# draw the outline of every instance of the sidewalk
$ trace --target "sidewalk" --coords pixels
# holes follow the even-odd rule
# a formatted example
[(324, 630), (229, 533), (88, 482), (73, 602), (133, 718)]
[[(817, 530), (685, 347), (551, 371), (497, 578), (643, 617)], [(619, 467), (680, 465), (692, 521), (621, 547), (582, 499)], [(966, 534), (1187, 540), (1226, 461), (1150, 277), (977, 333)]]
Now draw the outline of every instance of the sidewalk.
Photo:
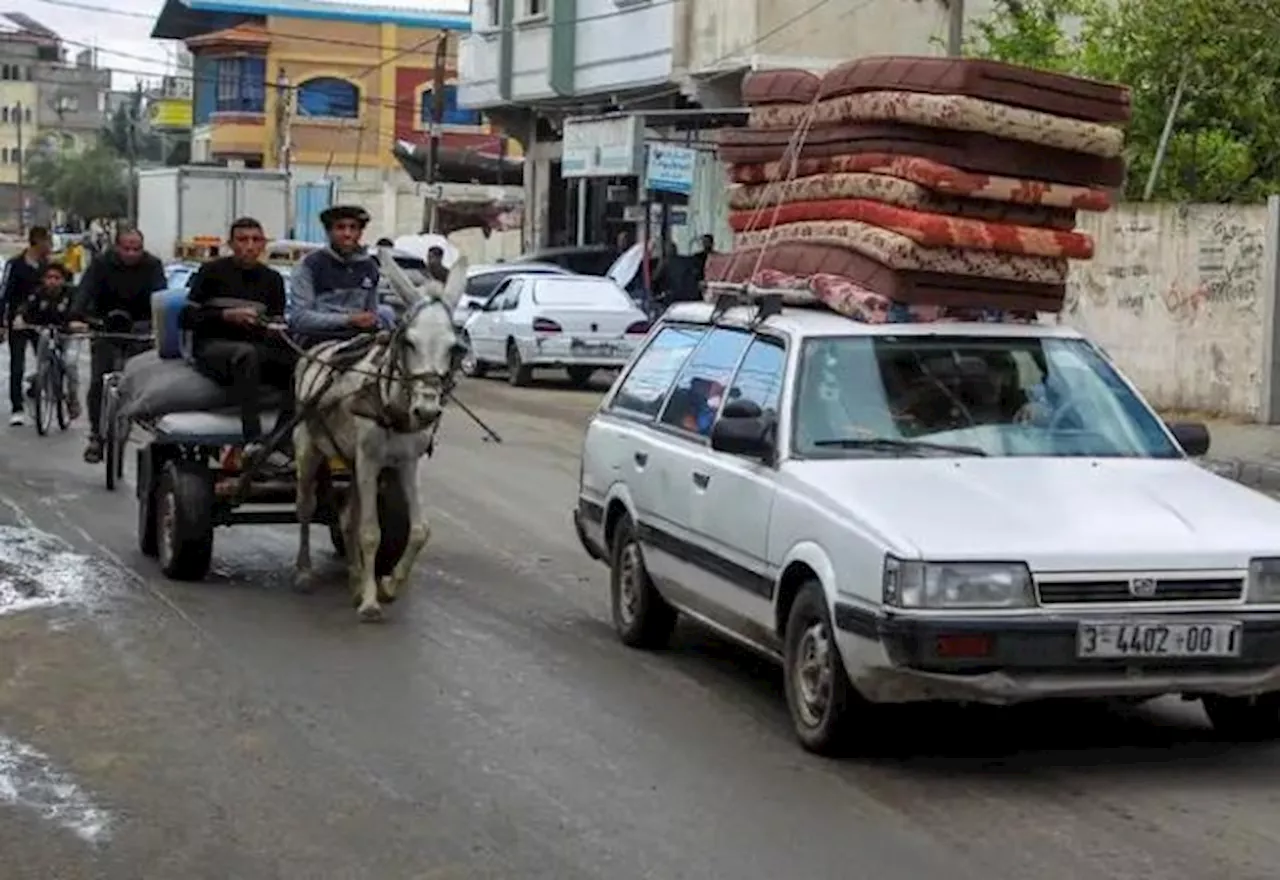
[(1280, 494), (1280, 426), (1271, 426), (1213, 421), (1207, 423), (1211, 440), (1209, 453), (1204, 462), (1206, 466), (1218, 473), (1260, 490)]

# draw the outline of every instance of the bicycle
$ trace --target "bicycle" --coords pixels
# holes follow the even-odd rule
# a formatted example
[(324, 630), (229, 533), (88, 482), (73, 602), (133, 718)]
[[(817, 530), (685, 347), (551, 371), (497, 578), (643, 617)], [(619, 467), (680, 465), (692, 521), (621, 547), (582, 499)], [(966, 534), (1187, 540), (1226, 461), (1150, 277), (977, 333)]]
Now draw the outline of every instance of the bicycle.
[[(41, 437), (47, 435), (55, 417), (60, 429), (65, 431), (70, 425), (71, 417), (68, 404), (70, 379), (66, 359), (67, 346), (76, 339), (82, 338), (84, 334), (72, 334), (53, 326), (37, 327), (36, 364), (31, 396), (34, 402), (36, 430)], [(76, 367), (74, 361), (70, 366), (73, 371)]]
[(132, 355), (140, 352), (127, 350), (145, 344), (149, 347), (155, 343), (151, 333), (94, 331), (90, 335), (94, 341), (106, 341), (123, 343), (112, 348), (111, 369), (104, 373), (99, 424), (103, 435), (101, 439), (103, 448), (102, 460), (104, 465), (107, 491), (113, 491), (124, 472), (124, 452), (130, 429), (129, 421), (120, 415), (120, 389), (123, 378), (124, 362)]

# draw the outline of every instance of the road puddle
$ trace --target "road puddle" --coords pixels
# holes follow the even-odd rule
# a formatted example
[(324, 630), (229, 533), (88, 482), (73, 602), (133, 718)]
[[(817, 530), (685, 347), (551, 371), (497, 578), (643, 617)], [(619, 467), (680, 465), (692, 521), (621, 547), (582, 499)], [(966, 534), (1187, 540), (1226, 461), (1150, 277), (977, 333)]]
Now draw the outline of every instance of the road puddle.
[(57, 768), (51, 758), (33, 747), (0, 734), (0, 803), (35, 813), (45, 820), (64, 828), (88, 844), (100, 844), (108, 838), (110, 818), (69, 775)]
[(84, 604), (101, 593), (108, 583), (106, 567), (89, 557), (70, 551), (66, 543), (54, 536), (35, 529), (11, 526), (0, 526), (0, 616), (40, 608), (71, 604)]

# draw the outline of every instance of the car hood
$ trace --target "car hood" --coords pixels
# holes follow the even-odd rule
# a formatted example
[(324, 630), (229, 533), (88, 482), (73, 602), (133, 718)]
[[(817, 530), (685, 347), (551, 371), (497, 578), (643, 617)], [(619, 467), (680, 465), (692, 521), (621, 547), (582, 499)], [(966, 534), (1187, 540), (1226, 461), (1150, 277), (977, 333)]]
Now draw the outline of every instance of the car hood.
[(804, 496), (884, 544), (887, 551), (908, 557), (942, 560), (1022, 560), (1038, 571), (1080, 571), (1241, 568), (1254, 556), (1280, 556), (1280, 502), (1212, 473), (1188, 460), (1046, 458), (859, 459), (788, 462), (784, 467)]

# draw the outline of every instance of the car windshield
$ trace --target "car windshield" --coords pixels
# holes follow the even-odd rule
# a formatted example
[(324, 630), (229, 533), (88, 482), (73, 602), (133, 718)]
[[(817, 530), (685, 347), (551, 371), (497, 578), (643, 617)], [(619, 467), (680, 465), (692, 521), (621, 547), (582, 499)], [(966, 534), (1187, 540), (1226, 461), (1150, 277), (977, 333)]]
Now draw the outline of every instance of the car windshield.
[(532, 297), (535, 304), (550, 307), (578, 308), (583, 307), (629, 309), (633, 306), (626, 294), (610, 282), (573, 281), (569, 282), (545, 282), (536, 284)]
[(794, 448), (803, 457), (947, 455), (1131, 457), (1177, 458), (1182, 456), (1157, 417), (1092, 345), (1082, 339), (888, 335), (809, 339), (802, 347), (794, 407)]

